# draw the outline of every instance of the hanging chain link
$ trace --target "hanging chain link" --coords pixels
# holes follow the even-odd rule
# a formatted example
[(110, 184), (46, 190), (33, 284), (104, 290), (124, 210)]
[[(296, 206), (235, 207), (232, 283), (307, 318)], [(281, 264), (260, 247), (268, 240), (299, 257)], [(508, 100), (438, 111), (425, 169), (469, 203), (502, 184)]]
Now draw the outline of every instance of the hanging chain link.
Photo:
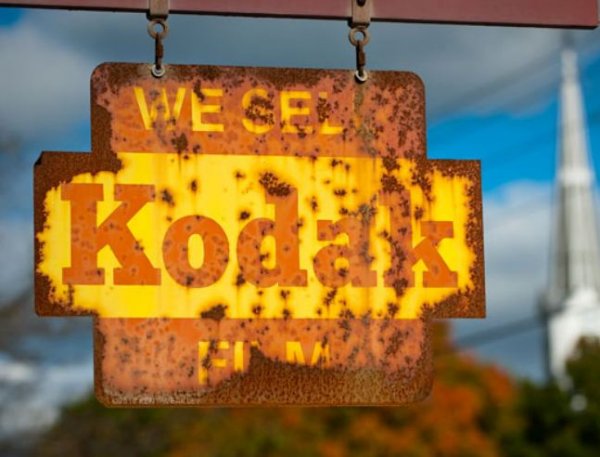
[(163, 77), (166, 71), (163, 65), (164, 49), (162, 41), (168, 34), (168, 25), (165, 19), (157, 18), (150, 20), (148, 26), (148, 33), (155, 41), (155, 60), (151, 69), (152, 75), (158, 78)]
[(154, 63), (151, 69), (152, 75), (157, 78), (161, 78), (166, 72), (164, 65), (163, 67), (164, 47), (162, 41), (168, 34), (168, 28), (167, 19), (169, 12), (169, 0), (149, 0), (148, 5), (149, 7), (147, 16), (149, 21), (148, 26), (148, 33), (155, 41), (155, 56)]
[(366, 82), (368, 78), (368, 74), (366, 70), (366, 58), (365, 47), (368, 43), (370, 39), (368, 28), (371, 18), (371, 7), (372, 0), (351, 0), (352, 12), (352, 16), (350, 22), (350, 26), (349, 39), (351, 43), (356, 49), (356, 67), (355, 78), (360, 83)]
[(355, 76), (358, 81), (362, 83), (368, 79), (368, 74), (365, 69), (366, 63), (366, 55), (364, 48), (368, 43), (370, 39), (370, 35), (366, 26), (352, 27), (349, 33), (350, 42), (356, 49), (356, 69)]

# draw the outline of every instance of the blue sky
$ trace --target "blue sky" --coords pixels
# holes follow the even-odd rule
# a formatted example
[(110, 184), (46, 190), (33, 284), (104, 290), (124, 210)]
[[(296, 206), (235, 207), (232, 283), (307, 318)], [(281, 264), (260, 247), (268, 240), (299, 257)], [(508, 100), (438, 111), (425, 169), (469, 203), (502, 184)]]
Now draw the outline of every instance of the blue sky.
[[(473, 158), (482, 160), (484, 191), (489, 192), (515, 180), (530, 180), (542, 182), (548, 182), (554, 179), (558, 133), (558, 90), (551, 90), (543, 96), (534, 95), (533, 107), (521, 107), (516, 110), (501, 107), (490, 114), (482, 113), (478, 115), (451, 115), (435, 119), (430, 123), (428, 133), (430, 157), (463, 158)], [(581, 62), (581, 78), (588, 117), (590, 148), (591, 159), (596, 170), (600, 164), (600, 155), (596, 153), (600, 148), (600, 98), (598, 90), (600, 82), (600, 55), (583, 55)], [(503, 90), (507, 97), (511, 96), (510, 87)], [(558, 82), (557, 75), (553, 80), (555, 87)], [(466, 104), (471, 103), (471, 99), (465, 99)], [(518, 85), (517, 79), (512, 85)]]
[[(426, 83), (428, 111), (428, 152), (430, 158), (483, 159), (486, 224), (486, 249), (489, 317), (484, 321), (461, 322), (455, 327), (458, 336), (533, 314), (537, 295), (544, 286), (551, 216), (550, 198), (555, 166), (560, 31), (535, 29), (392, 24), (372, 24), (372, 39), (366, 49), (369, 69), (414, 70)], [(4, 296), (30, 284), (30, 257), (23, 253), (31, 244), (31, 179), (33, 163), (42, 149), (89, 151), (89, 74), (102, 61), (148, 61), (152, 58), (153, 44), (145, 32), (146, 22), (144, 15), (0, 9), (0, 126), (0, 247), (15, 267), (0, 279)], [(341, 21), (321, 21), (195, 17), (172, 17), (170, 34), (166, 41), (166, 62), (198, 64), (351, 68), (354, 64), (354, 52), (347, 40), (347, 25)], [(596, 170), (600, 162), (600, 104), (600, 35), (594, 31), (577, 31), (576, 38), (581, 55), (582, 80), (590, 122), (590, 144)], [(480, 354), (522, 375), (540, 376), (539, 334), (532, 334), (482, 348)]]
[(24, 13), (23, 9), (11, 8), (5, 8), (0, 15), (0, 26), (9, 26), (18, 22), (20, 18)]

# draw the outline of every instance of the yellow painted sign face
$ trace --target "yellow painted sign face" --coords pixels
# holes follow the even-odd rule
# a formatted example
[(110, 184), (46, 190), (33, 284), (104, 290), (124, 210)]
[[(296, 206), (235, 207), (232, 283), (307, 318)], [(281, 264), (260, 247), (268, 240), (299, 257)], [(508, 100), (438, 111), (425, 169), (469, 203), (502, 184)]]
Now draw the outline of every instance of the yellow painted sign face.
[[(421, 218), (395, 217), (390, 196), (380, 189), (385, 170), (380, 159), (354, 157), (346, 159), (265, 156), (195, 155), (184, 161), (170, 153), (118, 153), (122, 166), (121, 171), (77, 174), (69, 183), (55, 187), (46, 194), (47, 226), (37, 237), (43, 244), (43, 259), (38, 268), (52, 283), (51, 299), (62, 302), (72, 299), (74, 309), (107, 317), (165, 317), (194, 318), (218, 304), (224, 304), (227, 318), (283, 318), (286, 313), (297, 318), (336, 318), (344, 307), (359, 316), (369, 312), (376, 316), (385, 314), (389, 303), (398, 306), (397, 318), (418, 318), (422, 304), (439, 302), (459, 291), (474, 287), (469, 272), (476, 257), (467, 244), (467, 229), (463, 221), (468, 221), (469, 178), (446, 179), (440, 171), (431, 170), (432, 193), (439, 197), (429, 204), (418, 185), (411, 185), (411, 162), (399, 159), (399, 169), (386, 174), (396, 179), (411, 213), (421, 212)], [(90, 268), (84, 261), (85, 246), (75, 245), (77, 234), (92, 230), (101, 224), (119, 223), (117, 210), (138, 197), (142, 200), (127, 219), (127, 234), (136, 244), (133, 248), (97, 243), (96, 263)], [(388, 273), (396, 259), (392, 243), (405, 244), (413, 258), (404, 261), (411, 264), (403, 274), (406, 284), (400, 291), (394, 287), (394, 276)], [(118, 262), (136, 249), (148, 260)], [(78, 222), (79, 212), (93, 214), (89, 205), (96, 205), (93, 221)], [(121, 280), (118, 272), (127, 266), (140, 272)], [(394, 224), (402, 225), (407, 234), (393, 239)], [(327, 307), (324, 302), (330, 290), (336, 290), (336, 297)], [(90, 242), (90, 236), (81, 237), (81, 244)], [(118, 191), (128, 190), (131, 194), (116, 196)]]
[(168, 67), (167, 77), (154, 79), (145, 65), (105, 64), (92, 75), (92, 154), (44, 153), (36, 166), (36, 308), (43, 315), (90, 314), (96, 316), (96, 349), (101, 372), (96, 385), (98, 397), (111, 404), (400, 404), (426, 395), (431, 377), (427, 336), (429, 317), (482, 317), (484, 304), (480, 182), (478, 162), (427, 161), (425, 150), (424, 94), (419, 78), (407, 73), (374, 72), (366, 84), (357, 84), (349, 71), (187, 67)]

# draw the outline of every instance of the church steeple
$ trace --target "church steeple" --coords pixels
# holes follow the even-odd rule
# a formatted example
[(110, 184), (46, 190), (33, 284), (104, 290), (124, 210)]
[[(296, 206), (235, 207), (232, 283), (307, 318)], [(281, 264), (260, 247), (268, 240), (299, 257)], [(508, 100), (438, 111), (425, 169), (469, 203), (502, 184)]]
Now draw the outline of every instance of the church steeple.
[(556, 183), (556, 216), (553, 234), (549, 283), (543, 304), (543, 311), (547, 318), (548, 359), (551, 375), (560, 381), (565, 381), (565, 361), (571, 354), (580, 337), (586, 335), (600, 335), (600, 255), (594, 196), (594, 174), (590, 165), (584, 104), (578, 73), (577, 55), (570, 36), (566, 35), (561, 56), (562, 74), (560, 94), (559, 143)]

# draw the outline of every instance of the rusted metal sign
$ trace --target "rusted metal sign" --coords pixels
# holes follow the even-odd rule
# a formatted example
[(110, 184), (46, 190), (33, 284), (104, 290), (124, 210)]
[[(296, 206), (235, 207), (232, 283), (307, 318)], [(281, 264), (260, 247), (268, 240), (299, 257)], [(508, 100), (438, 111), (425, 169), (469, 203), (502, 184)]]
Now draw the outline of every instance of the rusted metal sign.
[(353, 71), (339, 71), (189, 66), (167, 66), (166, 77), (155, 79), (146, 64), (103, 64), (92, 75), (92, 153), (43, 152), (35, 167), (36, 310), (41, 315), (93, 315), (95, 320), (96, 394), (108, 405), (398, 404), (424, 397), (430, 389), (432, 364), (427, 322), (436, 317), (481, 317), (485, 314), (480, 173), (477, 161), (427, 160), (424, 89), (417, 75), (403, 72), (371, 72), (367, 83), (356, 84)]
[[(576, 27), (595, 28), (598, 24), (597, 0), (505, 0), (499, 1), (483, 0), (372, 0), (372, 21), (390, 21), (499, 25), (526, 25), (548, 27)], [(270, 0), (253, 1), (243, 0), (169, 0), (169, 9), (171, 13), (180, 13), (251, 16), (290, 17), (332, 19), (348, 19), (351, 15), (352, 3), (359, 0), (304, 0), (292, 1)], [(24, 7), (147, 12), (149, 7), (149, 0), (0, 0), (0, 5)]]

